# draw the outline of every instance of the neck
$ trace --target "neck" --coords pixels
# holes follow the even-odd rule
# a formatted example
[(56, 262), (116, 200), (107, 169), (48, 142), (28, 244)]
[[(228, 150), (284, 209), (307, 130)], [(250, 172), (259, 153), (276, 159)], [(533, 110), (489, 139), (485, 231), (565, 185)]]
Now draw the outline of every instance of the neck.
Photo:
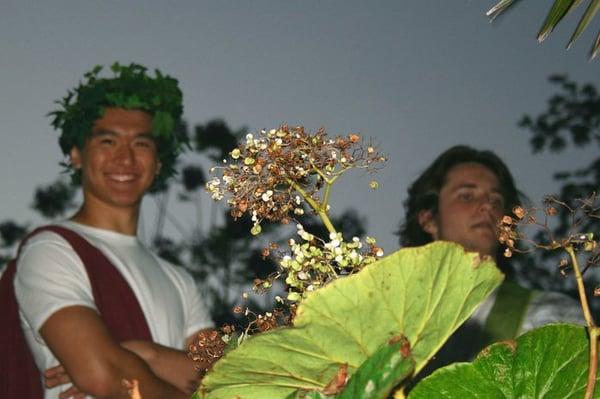
[(84, 201), (83, 205), (71, 219), (72, 221), (89, 226), (108, 230), (127, 235), (136, 236), (139, 216), (139, 205), (133, 208), (117, 208), (95, 205), (91, 207), (88, 201)]

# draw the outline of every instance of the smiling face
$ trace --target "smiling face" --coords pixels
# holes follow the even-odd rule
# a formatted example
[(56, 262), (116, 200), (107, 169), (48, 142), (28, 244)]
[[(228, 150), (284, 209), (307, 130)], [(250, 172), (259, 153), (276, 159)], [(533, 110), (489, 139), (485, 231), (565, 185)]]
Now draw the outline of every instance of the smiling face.
[(106, 108), (102, 117), (95, 121), (91, 135), (86, 141), (82, 150), (75, 147), (71, 150), (71, 160), (74, 167), (81, 169), (82, 183), (85, 205), (89, 207), (100, 206), (99, 209), (114, 208), (128, 208), (137, 211), (143, 196), (150, 187), (156, 175), (160, 169), (155, 141), (152, 137), (152, 116), (144, 111), (115, 108)]
[(482, 255), (496, 256), (498, 245), (498, 230), (497, 225), (504, 212), (504, 199), (500, 189), (497, 177), (491, 170), (480, 164), (469, 162), (459, 164), (451, 168), (446, 175), (445, 182), (439, 193), (438, 208), (437, 213), (433, 214), (431, 210), (423, 211), (419, 214), (419, 222), (423, 229), (432, 236), (433, 240), (442, 240), (455, 242), (464, 246), (467, 250), (478, 252)]

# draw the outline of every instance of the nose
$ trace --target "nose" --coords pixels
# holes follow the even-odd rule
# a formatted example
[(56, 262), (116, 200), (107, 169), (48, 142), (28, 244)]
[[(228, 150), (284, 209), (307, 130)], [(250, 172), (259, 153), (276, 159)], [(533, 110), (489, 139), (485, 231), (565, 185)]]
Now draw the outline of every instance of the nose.
[(492, 201), (492, 197), (491, 199), (490, 195), (484, 194), (486, 195), (482, 195), (479, 201), (479, 210), (482, 212), (486, 211), (487, 212), (491, 212), (493, 208)]
[(120, 146), (119, 147), (115, 157), (118, 163), (127, 166), (134, 164), (135, 159), (133, 150), (129, 145), (125, 144)]

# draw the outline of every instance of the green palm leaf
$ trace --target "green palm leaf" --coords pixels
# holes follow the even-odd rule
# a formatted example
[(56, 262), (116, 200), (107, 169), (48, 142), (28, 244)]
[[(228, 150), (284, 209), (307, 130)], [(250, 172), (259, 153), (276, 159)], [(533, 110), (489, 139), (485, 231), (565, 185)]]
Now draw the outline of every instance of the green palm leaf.
[[(587, 9), (581, 19), (567, 46), (568, 49), (571, 45), (580, 35), (587, 27), (600, 8), (600, 0), (592, 0), (589, 5)], [(592, 54), (597, 50), (593, 47)]]
[(557, 0), (553, 5), (547, 16), (545, 21), (537, 37), (539, 42), (545, 40), (555, 27), (569, 11), (575, 8), (580, 2), (580, 0)]
[(492, 21), (498, 16), (501, 14), (511, 6), (517, 2), (519, 1), (517, 0), (501, 0), (501, 1), (491, 8), (486, 14)]
[[(555, 0), (537, 36), (539, 42), (545, 40), (548, 36), (566, 15), (582, 3), (582, 0)], [(600, 0), (590, 0), (588, 7), (578, 24), (567, 45), (567, 50), (574, 42), (588, 26), (593, 18), (600, 9)], [(492, 21), (498, 16), (506, 11), (519, 1), (517, 0), (501, 0), (489, 10), (486, 14)], [(600, 32), (596, 38), (590, 54), (591, 59), (595, 58), (600, 52)]]

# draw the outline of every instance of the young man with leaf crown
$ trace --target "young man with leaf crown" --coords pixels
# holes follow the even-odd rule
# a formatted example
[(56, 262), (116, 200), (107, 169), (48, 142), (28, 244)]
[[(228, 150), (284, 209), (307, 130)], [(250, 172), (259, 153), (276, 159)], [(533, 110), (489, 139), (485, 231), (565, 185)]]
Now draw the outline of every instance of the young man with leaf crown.
[(474, 314), (449, 340), (430, 364), (423, 370), (421, 377), (451, 362), (471, 360), (484, 346), (501, 340), (513, 339), (524, 332), (551, 322), (566, 322), (585, 324), (581, 308), (576, 301), (560, 293), (532, 291), (518, 286), (512, 279), (514, 273), (502, 254), (503, 250), (499, 242), (499, 223), (503, 215), (511, 214), (514, 207), (520, 204), (519, 193), (515, 186), (513, 177), (503, 161), (491, 151), (479, 151), (466, 146), (455, 146), (442, 153), (413, 183), (408, 190), (408, 197), (404, 204), (406, 214), (399, 233), (401, 246), (420, 246), (436, 240), (452, 241), (460, 244), (468, 251), (477, 252), (482, 256), (491, 256), (508, 278), (478, 309)]
[(59, 102), (61, 109), (51, 113), (54, 127), (61, 132), (60, 145), (69, 162), (65, 166), (71, 170), (74, 182), (82, 184), (83, 204), (73, 218), (30, 235), (20, 249), (14, 282), (14, 289), (24, 335), (38, 369), (45, 370), (44, 398), (59, 398), (91, 396), (101, 398), (128, 398), (123, 381), (138, 380), (143, 398), (184, 398), (191, 394), (199, 380), (198, 372), (184, 350), (198, 332), (214, 327), (193, 279), (186, 271), (155, 256), (136, 238), (141, 201), (147, 191), (157, 188), (174, 173), (174, 162), (186, 141), (176, 130), (182, 111), (182, 95), (176, 80), (157, 71), (152, 78), (143, 66), (114, 64), (112, 78), (100, 77), (101, 68), (97, 67), (85, 75), (86, 80)]

